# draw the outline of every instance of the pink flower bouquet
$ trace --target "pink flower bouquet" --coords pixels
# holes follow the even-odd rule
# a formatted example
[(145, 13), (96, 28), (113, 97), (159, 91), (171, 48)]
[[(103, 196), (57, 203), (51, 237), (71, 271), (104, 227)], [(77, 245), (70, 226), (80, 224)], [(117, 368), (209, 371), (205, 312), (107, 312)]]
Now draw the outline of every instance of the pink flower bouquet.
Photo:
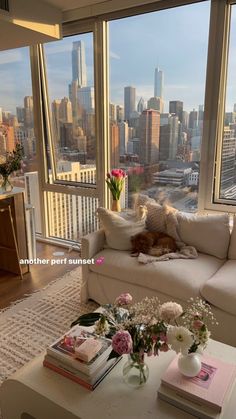
[(126, 175), (124, 171), (121, 169), (114, 169), (109, 173), (107, 175), (106, 182), (111, 192), (112, 196), (114, 200), (118, 200), (120, 199), (120, 195), (122, 191)]

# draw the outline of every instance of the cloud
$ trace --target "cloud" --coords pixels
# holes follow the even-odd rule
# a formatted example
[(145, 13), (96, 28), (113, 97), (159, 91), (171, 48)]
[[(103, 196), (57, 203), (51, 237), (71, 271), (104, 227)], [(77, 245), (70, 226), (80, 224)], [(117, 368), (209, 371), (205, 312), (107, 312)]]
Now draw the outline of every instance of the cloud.
[(110, 51), (110, 58), (114, 58), (115, 59), (120, 60), (121, 58), (119, 55), (112, 51)]
[(10, 50), (8, 51), (2, 51), (0, 55), (0, 65), (9, 64), (15, 62), (20, 62), (22, 59), (22, 55), (20, 51), (21, 50)]

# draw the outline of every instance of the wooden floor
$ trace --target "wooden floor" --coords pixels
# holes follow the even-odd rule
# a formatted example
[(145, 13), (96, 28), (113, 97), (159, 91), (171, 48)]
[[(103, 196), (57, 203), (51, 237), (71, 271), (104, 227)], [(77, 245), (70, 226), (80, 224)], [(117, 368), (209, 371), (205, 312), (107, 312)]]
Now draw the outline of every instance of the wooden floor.
[[(67, 272), (75, 268), (75, 265), (63, 264), (53, 266), (47, 265), (32, 265), (30, 268), (30, 272), (25, 274), (22, 281), (18, 276), (8, 272), (0, 270), (0, 309), (7, 307), (12, 302), (22, 298), (25, 294), (29, 294), (45, 286), (57, 278), (64, 275)], [(42, 243), (37, 243), (37, 257), (41, 259), (60, 259), (66, 257), (70, 259), (79, 259), (80, 257), (79, 252), (74, 250), (70, 252), (64, 248)], [(64, 256), (57, 257), (52, 255), (55, 252), (65, 252)]]

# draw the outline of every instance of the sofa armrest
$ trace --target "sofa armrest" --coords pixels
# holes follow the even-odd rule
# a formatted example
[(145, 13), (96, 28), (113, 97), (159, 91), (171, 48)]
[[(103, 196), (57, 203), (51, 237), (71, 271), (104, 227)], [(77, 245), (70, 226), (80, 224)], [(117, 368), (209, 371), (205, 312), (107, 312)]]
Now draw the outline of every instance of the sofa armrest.
[[(103, 230), (99, 230), (97, 231), (89, 234), (85, 236), (81, 239), (81, 255), (82, 259), (90, 259), (94, 257), (99, 251), (103, 249), (105, 242), (105, 234)], [(85, 264), (82, 264), (82, 273), (81, 296), (81, 300), (82, 304), (87, 302), (89, 297), (88, 292), (89, 269), (89, 265)]]
[(85, 236), (81, 239), (81, 253), (82, 259), (89, 259), (91, 258), (103, 248), (105, 243), (105, 234), (103, 230), (99, 230), (97, 231), (89, 234)]

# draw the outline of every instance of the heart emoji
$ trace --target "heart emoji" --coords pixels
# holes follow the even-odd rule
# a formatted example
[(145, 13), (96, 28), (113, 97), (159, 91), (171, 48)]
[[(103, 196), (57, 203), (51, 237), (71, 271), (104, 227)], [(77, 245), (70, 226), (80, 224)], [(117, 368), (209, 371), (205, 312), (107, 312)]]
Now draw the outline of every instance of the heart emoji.
[(96, 261), (96, 265), (100, 265), (104, 263), (105, 258), (103, 256), (99, 257)]

